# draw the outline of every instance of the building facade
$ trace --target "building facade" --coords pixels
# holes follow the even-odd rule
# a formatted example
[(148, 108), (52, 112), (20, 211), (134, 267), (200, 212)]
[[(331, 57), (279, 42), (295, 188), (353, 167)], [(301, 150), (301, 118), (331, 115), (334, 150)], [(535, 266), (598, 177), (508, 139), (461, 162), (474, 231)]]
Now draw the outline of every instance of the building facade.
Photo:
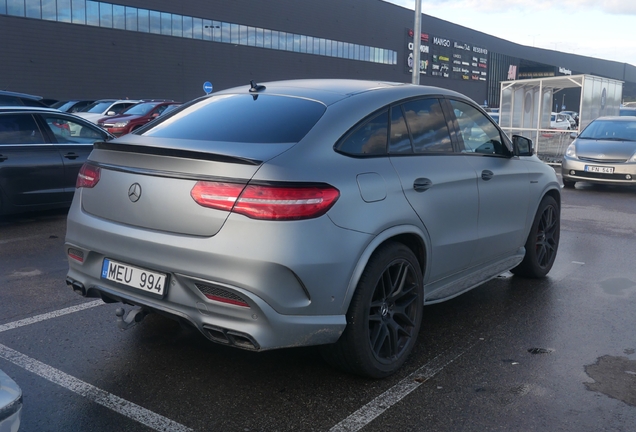
[[(203, 83), (210, 82), (215, 90), (256, 82), (301, 78), (348, 78), (411, 82), (413, 39), (413, 11), (379, 0), (322, 0), (318, 2), (291, 0), (186, 0), (179, 2), (167, 0), (125, 0), (117, 3), (82, 0), (0, 0), (0, 57), (0, 89), (24, 92), (57, 99), (86, 98), (165, 98), (186, 101), (204, 94)], [(497, 107), (499, 100), (499, 83), (506, 80), (575, 74), (590, 74), (624, 81), (624, 98), (636, 99), (636, 67), (632, 65), (555, 51), (523, 46), (423, 14), (422, 18), (420, 83), (453, 89), (469, 96), (479, 103)], [(576, 92), (564, 92), (560, 103), (572, 106), (576, 105)]]

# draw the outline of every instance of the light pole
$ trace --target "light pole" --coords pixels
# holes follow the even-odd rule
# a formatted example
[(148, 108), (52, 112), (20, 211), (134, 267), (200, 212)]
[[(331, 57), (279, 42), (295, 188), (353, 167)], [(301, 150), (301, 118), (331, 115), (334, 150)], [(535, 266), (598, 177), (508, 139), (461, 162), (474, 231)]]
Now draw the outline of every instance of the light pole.
[(562, 96), (562, 99), (561, 110), (564, 110), (565, 108), (564, 100), (565, 96), (565, 92)]
[(420, 56), (421, 34), (421, 0), (415, 0), (415, 17), (414, 24), (413, 47), (413, 56), (412, 79), (412, 84), (419, 85), (420, 81)]

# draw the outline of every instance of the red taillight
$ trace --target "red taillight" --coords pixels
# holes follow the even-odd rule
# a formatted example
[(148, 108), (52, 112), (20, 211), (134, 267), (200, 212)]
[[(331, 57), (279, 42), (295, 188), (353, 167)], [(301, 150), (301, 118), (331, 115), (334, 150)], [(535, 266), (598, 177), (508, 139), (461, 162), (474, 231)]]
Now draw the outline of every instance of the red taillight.
[(216, 209), (229, 211), (231, 210), (245, 185), (228, 183), (214, 182), (198, 181), (191, 191), (191, 196), (199, 205)]
[(229, 298), (217, 296), (210, 294), (205, 294), (205, 297), (211, 300), (219, 302), (233, 305), (243, 307), (249, 308), (249, 306), (246, 302), (241, 300), (237, 300)]
[(339, 191), (335, 188), (325, 184), (294, 186), (296, 185), (274, 186), (250, 185), (246, 186), (228, 183), (199, 181), (191, 191), (191, 196), (200, 205), (221, 210), (232, 211), (255, 219), (274, 220), (294, 220), (314, 218), (322, 215), (330, 209), (339, 197)]
[(99, 182), (100, 178), (100, 168), (94, 165), (88, 164), (90, 163), (85, 163), (81, 168), (78, 175), (76, 182), (76, 188), (80, 188), (84, 187), (88, 188), (92, 188)]
[(78, 249), (70, 248), (68, 250), (68, 256), (73, 259), (81, 263), (85, 262), (84, 261), (84, 253)]

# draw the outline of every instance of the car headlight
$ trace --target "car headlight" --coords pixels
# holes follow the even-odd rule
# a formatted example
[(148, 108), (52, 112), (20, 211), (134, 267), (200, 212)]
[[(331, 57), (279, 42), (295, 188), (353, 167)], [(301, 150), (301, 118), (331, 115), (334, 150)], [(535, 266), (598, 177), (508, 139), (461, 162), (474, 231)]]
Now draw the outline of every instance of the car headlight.
[(636, 163), (636, 151), (628, 161), (628, 163)]
[(577, 158), (576, 152), (576, 148), (574, 143), (571, 143), (568, 147), (565, 154), (568, 157), (573, 158)]
[(121, 122), (118, 122), (114, 123), (113, 127), (118, 128), (122, 128), (128, 125), (129, 121), (125, 121)]

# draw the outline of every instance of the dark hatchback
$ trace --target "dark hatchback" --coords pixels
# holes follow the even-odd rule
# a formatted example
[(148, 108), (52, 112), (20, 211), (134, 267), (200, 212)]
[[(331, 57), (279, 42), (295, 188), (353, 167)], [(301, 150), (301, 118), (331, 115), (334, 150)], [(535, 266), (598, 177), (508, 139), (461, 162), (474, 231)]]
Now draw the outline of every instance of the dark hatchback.
[(17, 107), (0, 107), (0, 215), (70, 206), (72, 199), (79, 170), (92, 150), (94, 142), (110, 140), (114, 137), (104, 130), (81, 118), (49, 108)]
[(41, 107), (48, 107), (42, 100), (44, 99), (40, 96), (32, 95), (23, 93), (0, 90), (0, 106), (18, 106)]

